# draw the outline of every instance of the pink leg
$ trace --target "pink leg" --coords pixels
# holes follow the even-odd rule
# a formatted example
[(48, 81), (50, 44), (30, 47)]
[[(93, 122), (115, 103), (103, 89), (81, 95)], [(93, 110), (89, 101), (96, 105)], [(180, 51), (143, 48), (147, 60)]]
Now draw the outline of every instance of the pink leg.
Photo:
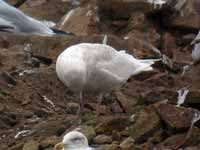
[(83, 111), (84, 113), (84, 108), (85, 100), (83, 92), (80, 92), (80, 98), (79, 96), (80, 100), (80, 107), (78, 113), (79, 116), (82, 116)]
[(103, 94), (101, 93), (98, 97), (98, 102), (96, 106), (96, 116), (98, 117), (100, 114), (100, 107), (99, 106), (101, 105), (103, 98)]

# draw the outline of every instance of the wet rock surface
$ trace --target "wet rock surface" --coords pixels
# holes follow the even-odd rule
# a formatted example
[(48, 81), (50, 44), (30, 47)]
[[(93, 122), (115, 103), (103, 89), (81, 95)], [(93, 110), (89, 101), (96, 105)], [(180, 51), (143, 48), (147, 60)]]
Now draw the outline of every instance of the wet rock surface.
[[(194, 66), (182, 76), (182, 67), (190, 63), (192, 47), (188, 45), (195, 36), (198, 27), (196, 22), (197, 16), (195, 8), (193, 8), (193, 1), (188, 0), (182, 5), (179, 4), (182, 12), (178, 13), (172, 9), (178, 5), (168, 4), (156, 8), (144, 0), (110, 0), (104, 1), (98, 0), (94, 1), (86, 0), (81, 1), (81, 5), (77, 7), (73, 10), (74, 6), (70, 6), (70, 1), (52, 0), (36, 1), (32, 0), (29, 0), (19, 7), (24, 12), (40, 20), (49, 20), (58, 24), (54, 27), (67, 31), (75, 32), (76, 36), (64, 37), (66, 36), (50, 37), (21, 37), (9, 35), (5, 35), (0, 38), (0, 134), (0, 149), (5, 150), (52, 150), (55, 144), (61, 141), (64, 134), (75, 129), (85, 134), (88, 139), (91, 146), (98, 147), (102, 147), (106, 150), (200, 150), (200, 125), (199, 121), (200, 99), (199, 87), (200, 89), (199, 65)], [(173, 69), (161, 63), (155, 63), (153, 72), (146, 72), (131, 78), (124, 84), (120, 90), (105, 95), (101, 105), (100, 117), (96, 117), (96, 105), (98, 102), (96, 97), (88, 97), (85, 112), (81, 124), (77, 117), (77, 113), (79, 108), (79, 97), (73, 93), (58, 80), (55, 70), (55, 63), (58, 55), (69, 46), (83, 42), (98, 43), (102, 43), (105, 34), (107, 37), (107, 44), (112, 46), (118, 50), (124, 50), (138, 58), (159, 58), (159, 54), (155, 50), (155, 46), (159, 49), (172, 60)], [(189, 92), (186, 97), (185, 101), (181, 106), (177, 106), (178, 95), (177, 91), (185, 87), (189, 87)], [(33, 56), (29, 61), (29, 51), (31, 51)], [(11, 0), (9, 2), (14, 4), (17, 0)], [(67, 14), (71, 10), (73, 14)], [(162, 21), (164, 17), (165, 22)], [(36, 58), (40, 60), (35, 61)]]

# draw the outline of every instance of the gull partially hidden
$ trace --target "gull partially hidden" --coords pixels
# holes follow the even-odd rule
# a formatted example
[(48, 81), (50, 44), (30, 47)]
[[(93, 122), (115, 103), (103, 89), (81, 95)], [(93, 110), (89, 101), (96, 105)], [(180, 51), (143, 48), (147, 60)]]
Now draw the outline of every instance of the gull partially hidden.
[(200, 43), (196, 43), (194, 46), (194, 49), (192, 51), (192, 59), (194, 63), (199, 62), (200, 60)]
[(192, 57), (193, 63), (196, 63), (200, 61), (200, 42), (199, 44), (200, 40), (200, 30), (196, 37), (192, 43), (193, 45), (194, 43), (194, 47), (192, 51)]
[(191, 45), (194, 45), (199, 43), (200, 41), (200, 30), (197, 35), (193, 41), (192, 40)]
[[(185, 73), (191, 69), (193, 65), (195, 65), (199, 63), (200, 61), (200, 43), (198, 43), (198, 40), (200, 40), (200, 39), (198, 39), (196, 41), (196, 37), (192, 43), (193, 45), (194, 43), (194, 48), (192, 50), (192, 55), (191, 53), (192, 58), (192, 62), (190, 62), (187, 66), (186, 64), (183, 68), (182, 76), (186, 74)], [(199, 32), (197, 36), (200, 36), (200, 32)]]
[(186, 72), (190, 70), (191, 69), (193, 65), (198, 64), (200, 60), (200, 43), (196, 43), (194, 46), (194, 48), (192, 50), (192, 61), (187, 65), (183, 66), (183, 69), (182, 76), (184, 76)]
[(186, 72), (186, 71), (190, 70), (192, 66), (198, 64), (200, 61), (200, 30), (197, 35), (193, 41), (192, 40), (191, 45), (195, 46), (194, 47), (192, 50), (192, 55), (191, 53), (192, 58), (192, 62), (191, 62), (187, 65), (183, 67), (182, 77)]
[[(83, 110), (85, 99), (85, 94), (95, 95), (99, 95), (99, 103), (101, 103), (102, 98), (103, 94), (111, 91), (118, 88), (128, 80), (132, 75), (136, 75), (144, 71), (150, 71), (154, 69), (150, 66), (156, 61), (161, 59), (146, 59), (148, 60), (137, 59), (123, 50), (119, 51), (115, 50), (113, 47), (103, 44), (82, 43), (80, 44), (74, 45), (68, 48), (61, 53), (58, 57), (56, 64), (56, 72), (59, 79), (71, 90), (76, 93), (80, 95), (80, 115)], [(97, 116), (99, 112), (98, 105), (97, 104)]]
[(161, 0), (147, 0), (148, 3), (153, 4), (155, 9), (156, 9), (157, 5), (158, 5), (160, 9), (166, 2), (167, 1)]
[(55, 150), (93, 150), (93, 148), (88, 146), (88, 141), (85, 135), (84, 135), (80, 132), (76, 131), (72, 131), (68, 133), (63, 137), (63, 138), (62, 142), (55, 145)]
[(32, 35), (47, 36), (51, 36), (59, 34), (70, 35), (72, 35), (72, 33), (68, 32), (69, 33), (62, 31), (56, 29), (50, 28), (46, 25), (39, 21), (31, 17), (24, 14), (23, 12), (16, 8), (10, 5), (3, 0), (0, 0), (0, 31), (4, 32), (13, 33), (17, 35)]
[[(193, 7), (197, 15), (196, 14), (197, 18), (197, 23), (199, 24), (197, 24), (199, 28), (200, 26), (200, 1), (198, 0), (193, 0)], [(196, 44), (200, 42), (200, 30), (195, 38), (191, 43), (191, 45), (192, 45)]]

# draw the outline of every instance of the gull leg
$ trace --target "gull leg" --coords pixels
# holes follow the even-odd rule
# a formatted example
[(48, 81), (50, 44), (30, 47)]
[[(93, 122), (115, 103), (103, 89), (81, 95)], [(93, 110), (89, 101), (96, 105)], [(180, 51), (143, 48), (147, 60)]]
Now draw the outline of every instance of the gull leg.
[(84, 112), (84, 105), (85, 103), (84, 96), (83, 92), (80, 92), (80, 98), (79, 96), (80, 100), (80, 107), (78, 113), (79, 117), (81, 117), (83, 112)]
[(98, 117), (100, 114), (100, 107), (99, 106), (101, 105), (103, 98), (103, 93), (101, 93), (98, 97), (98, 102), (96, 106), (96, 116)]

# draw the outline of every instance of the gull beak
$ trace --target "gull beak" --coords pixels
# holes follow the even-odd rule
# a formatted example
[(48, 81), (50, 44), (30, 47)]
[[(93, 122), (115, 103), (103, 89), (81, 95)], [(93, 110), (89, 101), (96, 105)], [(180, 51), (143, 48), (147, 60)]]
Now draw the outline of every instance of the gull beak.
[(54, 150), (62, 150), (63, 146), (63, 143), (61, 142), (57, 144), (56, 143)]

